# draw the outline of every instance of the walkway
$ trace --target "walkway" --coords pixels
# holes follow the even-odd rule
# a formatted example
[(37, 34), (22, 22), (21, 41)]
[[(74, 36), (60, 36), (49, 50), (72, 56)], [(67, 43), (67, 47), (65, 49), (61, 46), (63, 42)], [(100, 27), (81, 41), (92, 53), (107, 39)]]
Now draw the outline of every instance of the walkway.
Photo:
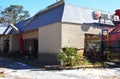
[(44, 69), (40, 68), (38, 69), (35, 67), (31, 66), (18, 62), (7, 59), (1, 58), (0, 56), (0, 79), (120, 79), (120, 68), (111, 68), (113, 69), (105, 68), (107, 69), (103, 68), (96, 68), (98, 69), (92, 68), (84, 68), (80, 69), (66, 70), (52, 70), (48, 71)]

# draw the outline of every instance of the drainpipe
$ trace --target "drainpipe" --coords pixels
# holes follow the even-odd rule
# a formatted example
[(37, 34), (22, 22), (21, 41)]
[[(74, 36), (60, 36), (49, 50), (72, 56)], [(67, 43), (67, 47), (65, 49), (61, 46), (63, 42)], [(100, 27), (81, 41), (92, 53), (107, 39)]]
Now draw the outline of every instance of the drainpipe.
[(101, 56), (102, 54), (101, 58), (102, 56), (102, 61), (104, 61), (104, 33), (103, 35), (104, 31), (103, 29), (102, 32), (102, 37), (101, 50)]

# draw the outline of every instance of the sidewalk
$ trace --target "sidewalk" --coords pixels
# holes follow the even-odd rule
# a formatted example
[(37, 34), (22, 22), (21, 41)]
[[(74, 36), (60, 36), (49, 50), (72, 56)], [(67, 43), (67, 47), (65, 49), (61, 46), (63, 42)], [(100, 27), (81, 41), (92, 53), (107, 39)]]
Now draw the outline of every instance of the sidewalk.
[(64, 70), (58, 71), (60, 70), (52, 71), (54, 70), (50, 71), (42, 70), (37, 71), (31, 70), (23, 70), (9, 71), (10, 72), (6, 71), (5, 74), (5, 79), (120, 79), (120, 73), (119, 69), (97, 69), (91, 68), (93, 69), (80, 69), (68, 70)]
[(1, 71), (0, 76), (1, 74), (0, 79), (120, 79), (120, 68), (111, 68), (113, 69), (105, 68), (83, 68), (79, 69), (65, 70), (50, 70), (50, 71), (40, 68), (36, 68), (36, 67), (21, 63), (21, 62), (16, 61), (5, 58), (0, 57), (0, 68), (1, 66), (0, 71), (1, 69), (0, 73)]

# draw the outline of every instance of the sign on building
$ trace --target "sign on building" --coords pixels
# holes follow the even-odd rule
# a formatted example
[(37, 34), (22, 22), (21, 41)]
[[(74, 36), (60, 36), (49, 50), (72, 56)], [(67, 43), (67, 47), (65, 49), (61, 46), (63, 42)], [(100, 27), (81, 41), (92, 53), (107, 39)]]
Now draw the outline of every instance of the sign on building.
[(99, 23), (102, 24), (109, 24), (109, 22), (114, 21), (120, 21), (119, 16), (115, 15), (111, 15), (106, 13), (103, 13), (98, 11), (94, 11), (93, 14), (93, 19), (95, 20), (99, 20)]

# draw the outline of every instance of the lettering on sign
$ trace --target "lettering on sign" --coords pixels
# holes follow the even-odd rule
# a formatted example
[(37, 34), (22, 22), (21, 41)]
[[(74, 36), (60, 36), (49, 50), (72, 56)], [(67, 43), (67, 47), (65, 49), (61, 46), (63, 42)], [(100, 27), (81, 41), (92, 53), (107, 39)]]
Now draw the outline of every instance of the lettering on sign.
[(104, 21), (102, 20), (106, 20), (117, 21), (120, 21), (119, 16), (115, 15), (109, 15), (105, 13), (101, 13), (98, 11), (93, 11), (93, 19), (95, 20), (99, 20), (97, 19)]

